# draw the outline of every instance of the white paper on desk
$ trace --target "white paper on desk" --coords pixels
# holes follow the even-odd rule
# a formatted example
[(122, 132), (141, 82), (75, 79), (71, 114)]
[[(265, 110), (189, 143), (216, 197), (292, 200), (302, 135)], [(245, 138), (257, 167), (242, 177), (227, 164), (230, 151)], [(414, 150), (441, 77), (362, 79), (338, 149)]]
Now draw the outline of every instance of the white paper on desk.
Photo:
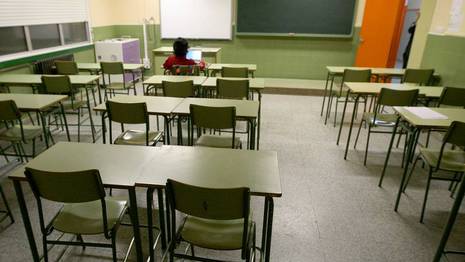
[(414, 114), (420, 118), (425, 119), (448, 119), (448, 117), (431, 109), (427, 107), (411, 107), (407, 108), (404, 108)]

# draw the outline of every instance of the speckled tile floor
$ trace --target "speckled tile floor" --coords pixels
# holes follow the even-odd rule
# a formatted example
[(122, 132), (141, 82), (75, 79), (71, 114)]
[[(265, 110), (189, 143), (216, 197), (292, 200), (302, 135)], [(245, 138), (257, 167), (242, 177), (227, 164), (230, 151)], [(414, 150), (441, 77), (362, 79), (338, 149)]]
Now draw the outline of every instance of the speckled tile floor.
[[(382, 189), (377, 186), (389, 138), (385, 135), (373, 135), (367, 167), (363, 167), (363, 150), (367, 132), (362, 129), (358, 150), (350, 149), (348, 160), (343, 160), (343, 146), (336, 146), (337, 129), (329, 125), (325, 126), (320, 116), (321, 97), (276, 95), (263, 96), (262, 117), (261, 150), (273, 150), (278, 152), (283, 197), (275, 200), (275, 208), (271, 257), (273, 261), (431, 261), (453, 200), (447, 190), (448, 182), (433, 181), (424, 224), (418, 223), (425, 184), (425, 170), (418, 168), (406, 193), (402, 198), (398, 214), (392, 210), (401, 174), (400, 163), (401, 153), (400, 149), (395, 150)], [(0, 261), (31, 261), (31, 256), (12, 185), (8, 179), (3, 179), (2, 184), (16, 219), (13, 226), (4, 221), (0, 226)], [(68, 248), (60, 261), (111, 261), (110, 250), (87, 248), (84, 252), (79, 248)], [(461, 214), (447, 247), (465, 250), (465, 217)], [(131, 237), (131, 228), (122, 227), (118, 239), (118, 257), (122, 259)], [(37, 213), (31, 191), (27, 188), (25, 192), (35, 232), (39, 232), (37, 221)], [(262, 223), (263, 198), (252, 198), (255, 221)], [(145, 221), (145, 191), (137, 192), (141, 222)], [(61, 247), (55, 247), (51, 253), (54, 261), (60, 254)], [(230, 259), (239, 258), (237, 251), (219, 257)], [(198, 254), (217, 255), (216, 251), (198, 250)], [(450, 256), (448, 261), (464, 261), (464, 257)], [(144, 252), (147, 248), (147, 235), (143, 232)], [(55, 140), (65, 140), (63, 133), (58, 133)], [(52, 211), (56, 209), (55, 205), (48, 204), (45, 209)], [(89, 133), (84, 131), (84, 141), (90, 141)], [(134, 261), (134, 251), (130, 256), (130, 261)], [(6, 170), (2, 168), (1, 173), (7, 174)], [(343, 139), (348, 129), (344, 129)], [(259, 225), (258, 238), (261, 237)]]

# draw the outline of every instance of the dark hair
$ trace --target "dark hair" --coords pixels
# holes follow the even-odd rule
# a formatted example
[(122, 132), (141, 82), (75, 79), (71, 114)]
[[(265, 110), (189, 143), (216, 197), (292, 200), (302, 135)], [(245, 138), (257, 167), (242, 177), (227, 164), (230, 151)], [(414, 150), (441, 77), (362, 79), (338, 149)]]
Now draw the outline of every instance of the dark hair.
[(177, 38), (173, 44), (173, 48), (175, 56), (180, 57), (185, 57), (188, 51), (188, 47), (189, 48), (187, 40), (183, 38)]

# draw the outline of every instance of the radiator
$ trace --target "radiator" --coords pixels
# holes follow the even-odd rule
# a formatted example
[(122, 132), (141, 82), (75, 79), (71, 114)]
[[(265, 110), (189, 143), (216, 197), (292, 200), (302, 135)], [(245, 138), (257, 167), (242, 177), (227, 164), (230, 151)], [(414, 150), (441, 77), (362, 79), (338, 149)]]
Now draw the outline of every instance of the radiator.
[(56, 74), (55, 61), (59, 60), (60, 61), (73, 61), (74, 59), (73, 55), (71, 54), (69, 55), (59, 56), (45, 59), (43, 60), (39, 60), (33, 63), (34, 71), (35, 74)]

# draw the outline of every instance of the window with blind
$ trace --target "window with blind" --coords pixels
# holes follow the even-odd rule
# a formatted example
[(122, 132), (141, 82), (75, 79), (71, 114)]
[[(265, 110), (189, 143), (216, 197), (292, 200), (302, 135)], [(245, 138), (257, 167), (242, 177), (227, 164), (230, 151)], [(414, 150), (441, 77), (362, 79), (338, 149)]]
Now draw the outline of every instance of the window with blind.
[(90, 43), (88, 16), (88, 0), (20, 0), (0, 0), (0, 61), (4, 61), (34, 54), (46, 53), (48, 51), (62, 50)]

